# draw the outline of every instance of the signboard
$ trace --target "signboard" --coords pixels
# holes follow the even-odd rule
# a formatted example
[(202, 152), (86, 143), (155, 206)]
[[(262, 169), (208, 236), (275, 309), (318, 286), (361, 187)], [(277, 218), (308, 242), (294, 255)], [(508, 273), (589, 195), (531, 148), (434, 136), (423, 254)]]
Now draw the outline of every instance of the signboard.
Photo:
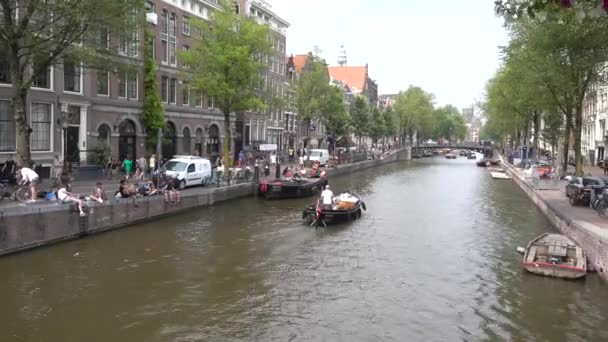
[(260, 151), (276, 151), (277, 149), (277, 144), (261, 144), (259, 147)]

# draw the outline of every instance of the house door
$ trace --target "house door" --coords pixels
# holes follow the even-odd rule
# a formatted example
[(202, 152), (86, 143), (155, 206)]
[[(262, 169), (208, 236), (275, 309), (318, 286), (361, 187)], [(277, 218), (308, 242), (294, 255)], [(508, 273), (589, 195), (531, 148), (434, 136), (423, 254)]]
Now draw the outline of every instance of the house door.
[(79, 127), (69, 126), (66, 131), (67, 135), (67, 142), (66, 146), (67, 150), (67, 161), (69, 162), (78, 163), (80, 158), (79, 153), (79, 149), (78, 145), (79, 139)]

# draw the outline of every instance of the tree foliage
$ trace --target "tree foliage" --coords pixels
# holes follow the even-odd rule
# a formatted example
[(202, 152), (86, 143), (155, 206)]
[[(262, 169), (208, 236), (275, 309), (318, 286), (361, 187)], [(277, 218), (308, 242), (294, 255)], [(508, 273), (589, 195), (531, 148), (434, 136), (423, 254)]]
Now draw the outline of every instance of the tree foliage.
[(32, 83), (46, 74), (49, 67), (62, 63), (67, 60), (91, 68), (103, 68), (125, 64), (125, 59), (118, 53), (120, 45), (129, 46), (138, 37), (131, 34), (142, 22), (143, 0), (82, 0), (78, 1), (64, 0), (45, 1), (41, 0), (21, 1), (0, 0), (0, 54), (7, 66), (13, 88), (12, 108), (17, 125), (16, 136), (16, 149), (18, 161), (24, 164), (31, 163), (30, 138), (31, 131), (29, 111), (26, 101)]
[(442, 138), (454, 143), (456, 140), (463, 140), (466, 136), (467, 130), (464, 121), (457, 108), (451, 105), (445, 105), (447, 106), (440, 107), (434, 110), (433, 114), (434, 128), (434, 132), (432, 138), (438, 139)]
[(358, 139), (359, 145), (361, 145), (361, 141), (362, 137), (366, 135), (369, 131), (370, 115), (368, 106), (363, 97), (357, 96), (355, 100), (354, 104), (350, 112), (350, 125), (352, 128), (355, 135)]
[(409, 138), (410, 144), (413, 144), (413, 140), (415, 136), (419, 139), (432, 135), (432, 124), (431, 115), (434, 107), (433, 103), (434, 97), (432, 94), (425, 92), (422, 88), (414, 86), (410, 86), (407, 90), (399, 93), (395, 101), (394, 110), (396, 112), (397, 124), (401, 140), (404, 141), (406, 136)]
[(349, 118), (344, 105), (343, 93), (340, 88), (330, 86), (327, 90), (327, 94), (323, 95), (323, 102), (320, 110), (322, 114), (321, 119), (327, 130), (327, 132), (334, 136), (336, 140), (340, 136), (347, 134), (349, 127)]
[(142, 113), (140, 119), (147, 132), (146, 143), (148, 149), (153, 150), (157, 140), (159, 130), (164, 128), (165, 124), (164, 108), (157, 90), (157, 79), (156, 74), (157, 66), (153, 58), (151, 35), (146, 32), (145, 37), (146, 37), (144, 59), (144, 100)]
[(271, 32), (267, 26), (258, 24), (253, 18), (241, 18), (234, 12), (232, 3), (228, 1), (221, 1), (221, 9), (213, 12), (209, 21), (197, 20), (192, 20), (193, 32), (201, 32), (201, 34), (194, 34), (193, 43), (189, 50), (178, 53), (182, 63), (188, 67), (189, 84), (193, 90), (201, 91), (208, 97), (213, 98), (216, 105), (224, 115), (223, 154), (226, 161), (230, 161), (230, 136), (231, 116), (235, 111), (254, 110), (263, 109), (266, 90), (264, 85), (260, 85), (260, 75), (266, 68), (265, 57), (271, 54)]
[[(312, 121), (319, 119), (323, 121), (328, 121), (327, 117), (322, 119), (322, 115), (327, 116), (331, 114), (327, 108), (322, 107), (327, 106), (332, 107), (337, 103), (335, 98), (331, 97), (336, 94), (330, 94), (331, 88), (329, 84), (329, 76), (325, 62), (315, 54), (309, 53), (306, 63), (306, 68), (298, 80), (296, 89), (297, 93), (296, 106), (300, 120), (304, 123), (307, 128), (307, 136), (310, 132), (308, 128)], [(333, 126), (334, 130), (337, 127)]]

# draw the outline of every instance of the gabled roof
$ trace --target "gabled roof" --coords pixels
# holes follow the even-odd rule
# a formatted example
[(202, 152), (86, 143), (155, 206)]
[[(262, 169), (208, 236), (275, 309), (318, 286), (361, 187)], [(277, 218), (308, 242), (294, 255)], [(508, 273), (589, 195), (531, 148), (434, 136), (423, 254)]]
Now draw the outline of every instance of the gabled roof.
[(328, 68), (329, 73), (331, 80), (338, 80), (346, 84), (353, 92), (357, 93), (362, 92), (365, 88), (368, 73), (367, 66), (334, 66)]
[(294, 58), (295, 71), (298, 73), (301, 73), (306, 64), (308, 57), (307, 53), (302, 55), (295, 55)]

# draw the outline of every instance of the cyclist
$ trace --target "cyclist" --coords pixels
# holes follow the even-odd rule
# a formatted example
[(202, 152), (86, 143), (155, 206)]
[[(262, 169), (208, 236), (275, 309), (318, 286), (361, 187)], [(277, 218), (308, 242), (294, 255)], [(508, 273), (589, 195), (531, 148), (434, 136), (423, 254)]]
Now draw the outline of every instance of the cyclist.
[(36, 186), (39, 180), (39, 175), (33, 170), (27, 167), (20, 167), (19, 170), (20, 180), (20, 184), (29, 187), (30, 199), (26, 202), (30, 203), (34, 203), (36, 196)]

